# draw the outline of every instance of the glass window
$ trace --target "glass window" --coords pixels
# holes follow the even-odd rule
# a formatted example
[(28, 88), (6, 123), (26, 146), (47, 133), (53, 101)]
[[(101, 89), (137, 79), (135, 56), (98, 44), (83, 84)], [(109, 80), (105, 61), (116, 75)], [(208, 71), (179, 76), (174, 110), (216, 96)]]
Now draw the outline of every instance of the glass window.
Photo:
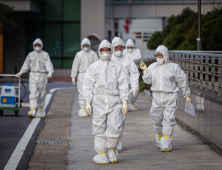
[(61, 24), (45, 24), (44, 37), (44, 50), (49, 53), (50, 56), (53, 57), (61, 57)]
[(29, 12), (28, 14), (27, 12), (25, 16), (27, 21), (43, 21), (43, 17), (44, 19), (42, 11), (41, 13), (40, 13)]
[(62, 68), (61, 64), (61, 62), (62, 64), (61, 59), (52, 59), (51, 57), (51, 59), (54, 69), (61, 68)]
[(64, 24), (63, 31), (63, 56), (66, 57), (74, 57), (76, 53), (80, 50), (80, 24)]
[(26, 26), (26, 56), (29, 52), (33, 51), (33, 42), (36, 40), (34, 39), (41, 38), (39, 39), (44, 40), (42, 39), (43, 37), (43, 24), (37, 23), (27, 23)]
[(72, 67), (73, 62), (74, 58), (70, 59), (63, 59), (63, 68), (66, 69), (71, 69)]
[(62, 0), (46, 0), (45, 3), (45, 20), (56, 21), (60, 21), (62, 18)]
[(66, 21), (80, 21), (80, 16), (81, 10), (80, 12), (81, 8), (80, 6), (81, 1), (79, 0), (64, 0), (64, 11), (63, 9), (64, 13), (63, 20)]

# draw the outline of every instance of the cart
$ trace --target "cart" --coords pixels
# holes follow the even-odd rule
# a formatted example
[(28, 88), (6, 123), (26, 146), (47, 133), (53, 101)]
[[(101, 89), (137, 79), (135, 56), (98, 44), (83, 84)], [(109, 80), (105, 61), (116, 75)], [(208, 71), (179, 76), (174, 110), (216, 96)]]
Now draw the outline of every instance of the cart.
[[(12, 86), (9, 88), (14, 88), (15, 90), (14, 94), (11, 94), (10, 97), (12, 100), (14, 97), (14, 103), (12, 104), (5, 104), (2, 102), (4, 99), (2, 101), (3, 96), (2, 93), (2, 89), (6, 87), (7, 86), (0, 86), (1, 91), (0, 98), (0, 116), (2, 116), (4, 112), (4, 110), (13, 110), (16, 117), (17, 115), (18, 117), (19, 112), (22, 107), (21, 104), (20, 95), (21, 79), (19, 76), (18, 81), (18, 86)], [(17, 75), (15, 74), (0, 74), (0, 77), (14, 77)], [(7, 95), (6, 97), (8, 97)], [(6, 100), (7, 102), (7, 99)]]

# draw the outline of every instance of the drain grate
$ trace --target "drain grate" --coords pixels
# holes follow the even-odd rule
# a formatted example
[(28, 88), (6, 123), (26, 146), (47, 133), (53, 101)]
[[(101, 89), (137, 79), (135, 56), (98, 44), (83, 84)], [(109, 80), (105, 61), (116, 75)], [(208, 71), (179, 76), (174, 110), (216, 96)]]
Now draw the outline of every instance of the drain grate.
[(52, 141), (36, 141), (36, 143), (40, 143), (51, 144), (66, 144), (66, 142), (62, 142)]
[(71, 108), (68, 106), (51, 106), (51, 108)]

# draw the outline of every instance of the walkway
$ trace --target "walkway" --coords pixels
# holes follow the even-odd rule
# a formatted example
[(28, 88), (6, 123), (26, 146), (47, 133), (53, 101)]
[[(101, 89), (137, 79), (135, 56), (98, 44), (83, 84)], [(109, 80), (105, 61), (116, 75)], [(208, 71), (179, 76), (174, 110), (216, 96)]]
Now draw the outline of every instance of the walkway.
[(173, 152), (163, 153), (159, 151), (155, 144), (155, 134), (153, 126), (149, 117), (149, 110), (151, 106), (151, 102), (147, 100), (141, 93), (138, 99), (138, 106), (139, 110), (135, 112), (130, 112), (127, 114), (126, 125), (124, 132), (123, 139), (124, 150), (119, 155), (118, 162), (114, 164), (104, 165), (97, 165), (93, 163), (93, 158), (96, 154), (93, 145), (94, 140), (91, 130), (92, 123), (91, 122), (91, 117), (83, 118), (78, 117), (78, 112), (79, 108), (78, 103), (78, 92), (76, 88), (73, 93), (73, 103), (71, 117), (71, 122), (69, 143), (68, 162), (67, 168), (70, 170), (76, 169), (83, 170), (93, 169), (97, 170), (112, 169), (122, 169), (133, 170), (137, 169), (142, 170), (149, 169), (156, 170), (177, 169), (181, 170), (186, 169), (205, 170), (210, 170), (221, 169), (222, 165), (222, 160), (221, 156), (217, 154), (209, 148), (209, 146), (203, 143), (195, 136), (178, 125), (175, 128), (175, 132), (173, 136), (174, 142)]

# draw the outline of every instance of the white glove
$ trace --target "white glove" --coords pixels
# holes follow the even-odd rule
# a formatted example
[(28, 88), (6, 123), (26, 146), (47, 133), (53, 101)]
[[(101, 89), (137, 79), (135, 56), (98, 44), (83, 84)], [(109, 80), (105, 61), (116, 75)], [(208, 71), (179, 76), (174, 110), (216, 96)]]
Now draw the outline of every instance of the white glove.
[(191, 99), (188, 95), (186, 98), (186, 102), (190, 105), (191, 103)]
[(141, 62), (140, 67), (143, 71), (147, 71), (148, 68), (147, 67), (145, 63), (143, 62)]
[(52, 73), (50, 71), (47, 75), (48, 78), (52, 78)]
[(91, 115), (91, 107), (90, 102), (86, 102), (86, 113), (89, 115)]
[(76, 84), (75, 79), (76, 78), (72, 78), (72, 82), (74, 86)]
[(15, 77), (19, 78), (22, 74), (22, 72), (18, 72), (20, 73), (17, 73)]
[(126, 101), (121, 102), (123, 103), (122, 108), (123, 116), (127, 116), (126, 115), (128, 112), (128, 105)]
[(130, 92), (131, 94), (132, 92), (133, 97), (136, 97), (138, 92), (137, 88), (135, 87), (133, 87)]

